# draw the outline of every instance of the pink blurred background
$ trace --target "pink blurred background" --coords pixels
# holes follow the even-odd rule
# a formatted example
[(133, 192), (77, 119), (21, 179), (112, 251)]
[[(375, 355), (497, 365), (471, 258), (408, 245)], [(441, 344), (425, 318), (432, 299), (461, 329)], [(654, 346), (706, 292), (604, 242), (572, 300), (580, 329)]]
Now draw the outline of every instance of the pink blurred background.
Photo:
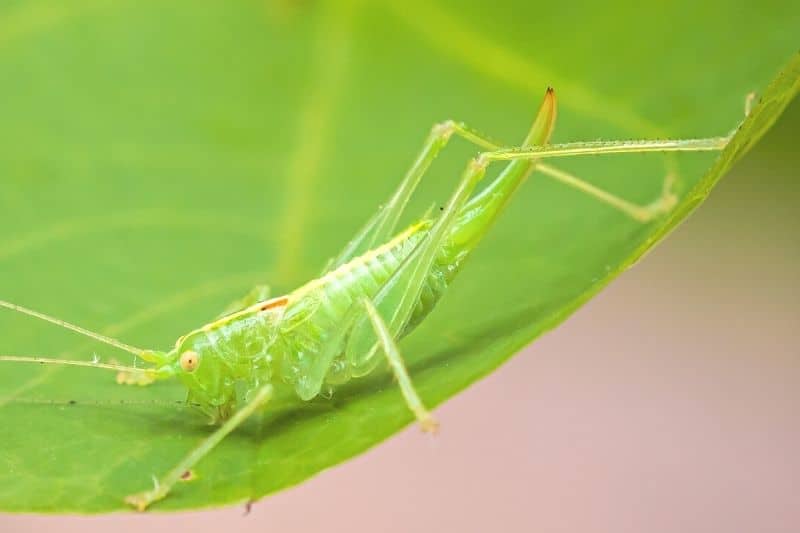
[(412, 428), (363, 455), (298, 486), (258, 502), (247, 517), (242, 507), (169, 515), (81, 517), (0, 515), (0, 532), (65, 531), (165, 532), (272, 531), (444, 531), (673, 532), (800, 532), (800, 416), (800, 310), (798, 229), (800, 220), (795, 132), (800, 124), (800, 107), (796, 104), (766, 141), (720, 184), (705, 206), (644, 260), (555, 331), (547, 335), (492, 375), (438, 409), (443, 431), (433, 439)]

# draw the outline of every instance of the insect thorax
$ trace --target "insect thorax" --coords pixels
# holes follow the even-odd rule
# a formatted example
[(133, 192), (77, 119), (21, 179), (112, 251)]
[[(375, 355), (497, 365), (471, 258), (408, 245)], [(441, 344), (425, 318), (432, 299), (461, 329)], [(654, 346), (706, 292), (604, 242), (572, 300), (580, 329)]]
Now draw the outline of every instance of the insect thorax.
[(274, 349), (280, 310), (272, 310), (262, 312), (240, 315), (234, 319), (215, 322), (192, 332), (180, 340), (176, 348), (178, 355), (190, 351), (196, 352), (199, 361), (195, 370), (179, 372), (179, 377), (189, 391), (189, 401), (209, 413), (212, 418), (224, 418), (250, 393), (274, 378), (276, 362)]

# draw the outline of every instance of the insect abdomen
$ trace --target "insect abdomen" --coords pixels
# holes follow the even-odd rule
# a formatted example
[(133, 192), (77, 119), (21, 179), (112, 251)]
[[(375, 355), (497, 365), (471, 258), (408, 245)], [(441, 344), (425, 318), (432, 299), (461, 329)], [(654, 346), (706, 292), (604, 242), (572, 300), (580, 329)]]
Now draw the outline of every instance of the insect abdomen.
[[(304, 399), (309, 399), (318, 393), (324, 380), (331, 384), (340, 384), (355, 376), (363, 375), (371, 371), (378, 359), (352, 360), (340, 355), (328, 366), (320, 367), (317, 360), (329, 340), (346, 326), (345, 322), (348, 311), (357, 306), (362, 298), (373, 298), (426, 236), (432, 221), (424, 221), (410, 227), (385, 244), (369, 251), (321, 277), (306, 284), (289, 295), (281, 329), (281, 337), (285, 347), (281, 375), (284, 381), (294, 386), (299, 396)], [(469, 249), (449, 241), (440, 250), (427, 276), (412, 314), (402, 334), (407, 334), (432, 310), (457, 272)]]
[(357, 258), (326, 275), (323, 289), (330, 311), (337, 317), (362, 297), (373, 297), (399, 267), (404, 259), (411, 253), (416, 245), (425, 236), (426, 230), (406, 236), (402, 239), (396, 239), (387, 246), (382, 247)]
[[(429, 223), (422, 223), (413, 226), (384, 245), (354, 259), (318, 280), (319, 302), (320, 309), (315, 314), (323, 316), (315, 317), (329, 322), (334, 328), (351, 306), (363, 297), (372, 298), (397, 270), (404, 260), (427, 234)], [(456, 270), (457, 265), (451, 264), (449, 255), (440, 254), (429, 273), (409, 325), (414, 326), (432, 309), (443, 293)]]

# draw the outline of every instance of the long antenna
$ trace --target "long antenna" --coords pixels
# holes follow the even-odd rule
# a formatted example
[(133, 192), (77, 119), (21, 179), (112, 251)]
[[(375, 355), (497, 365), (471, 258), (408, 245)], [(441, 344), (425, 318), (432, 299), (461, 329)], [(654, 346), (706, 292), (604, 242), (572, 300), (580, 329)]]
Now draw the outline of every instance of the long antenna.
[(144, 350), (129, 345), (117, 340), (53, 317), (6, 301), (0, 300), (0, 307), (4, 307), (54, 324), (123, 350), (138, 356), (141, 356)]
[(34, 356), (28, 357), (24, 356), (0, 355), (0, 361), (46, 364), (66, 365), (84, 367), (98, 368), (132, 373), (149, 372), (149, 369), (138, 368), (115, 364), (90, 361), (67, 360)]

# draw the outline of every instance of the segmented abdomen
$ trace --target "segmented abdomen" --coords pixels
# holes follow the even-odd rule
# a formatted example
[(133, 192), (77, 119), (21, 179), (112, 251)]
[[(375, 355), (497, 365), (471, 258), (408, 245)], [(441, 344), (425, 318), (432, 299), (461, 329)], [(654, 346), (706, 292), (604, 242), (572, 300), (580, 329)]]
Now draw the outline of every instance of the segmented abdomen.
[(339, 319), (352, 305), (364, 297), (372, 298), (397, 270), (403, 261), (425, 235), (427, 231), (419, 231), (395, 240), (377, 249), (358, 257), (324, 276), (321, 280), (320, 295), (322, 299), (321, 304), (331, 319)]
[[(420, 223), (399, 234), (389, 242), (358, 257), (291, 293), (283, 318), (282, 337), (288, 342), (283, 377), (291, 383), (306, 379), (313, 364), (313, 358), (318, 357), (320, 348), (331, 334), (341, 330), (346, 313), (364, 297), (373, 298), (427, 234), (429, 223)], [(436, 259), (429, 273), (405, 333), (415, 326), (434, 306), (441, 296), (458, 267), (444, 249)], [(348, 362), (340, 358), (330, 368), (326, 380), (330, 383), (346, 382), (351, 376), (352, 368), (348, 367)], [(353, 375), (361, 375), (364, 371), (358, 371)], [(298, 390), (304, 386), (299, 383)]]
[[(347, 263), (302, 287), (290, 295), (289, 309), (294, 302), (301, 305), (304, 300), (315, 307), (312, 319), (320, 326), (335, 326), (349, 309), (363, 297), (373, 298), (427, 234), (428, 224), (418, 224), (403, 232), (387, 243)], [(449, 264), (449, 255), (441, 254), (435, 261), (422, 290), (420, 297), (410, 322), (414, 325), (429, 312), (441, 296), (454, 272), (456, 265)]]

